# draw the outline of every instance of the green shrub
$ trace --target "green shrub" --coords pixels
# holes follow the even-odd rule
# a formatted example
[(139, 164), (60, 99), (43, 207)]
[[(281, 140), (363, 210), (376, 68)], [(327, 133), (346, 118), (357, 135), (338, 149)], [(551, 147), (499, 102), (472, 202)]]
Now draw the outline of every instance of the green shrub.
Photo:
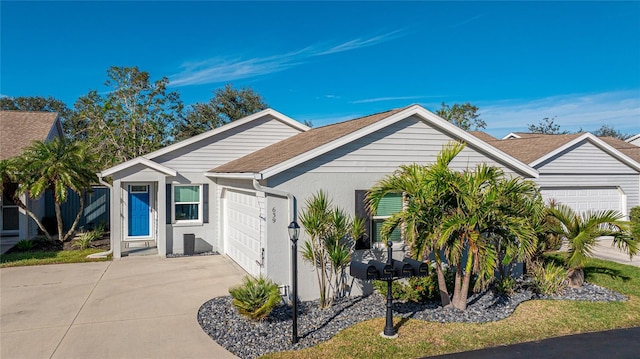
[(86, 249), (91, 246), (91, 242), (95, 240), (100, 239), (104, 233), (104, 229), (97, 229), (95, 230), (81, 233), (75, 241), (74, 240), (73, 246), (78, 248), (82, 250)]
[(29, 239), (24, 239), (19, 241), (15, 244), (15, 248), (19, 250), (20, 251), (25, 252), (30, 250), (34, 248), (34, 241), (33, 241)]
[[(435, 271), (432, 271), (427, 277), (411, 277), (406, 280), (397, 280), (392, 283), (392, 297), (396, 300), (418, 302), (425, 302), (439, 297), (437, 279)], [(376, 280), (373, 283), (375, 289), (386, 298), (387, 292), (387, 282), (385, 281)]]
[(243, 280), (243, 284), (230, 288), (229, 292), (233, 298), (232, 303), (241, 315), (243, 315), (253, 320), (259, 320), (265, 318), (280, 301), (280, 292), (277, 284), (267, 278), (261, 276), (254, 278), (250, 276), (246, 276)]
[(631, 231), (632, 237), (636, 240), (640, 241), (640, 206), (636, 206), (631, 209), (630, 212)]
[(510, 296), (514, 294), (516, 287), (516, 280), (512, 277), (506, 277), (502, 279), (497, 281), (496, 285), (496, 289), (498, 293), (503, 295)]
[[(406, 294), (407, 290), (406, 288), (406, 284), (400, 281), (396, 280), (392, 282), (392, 298), (395, 300), (406, 300)], [(374, 289), (378, 291), (382, 296), (386, 298), (388, 286), (386, 281), (378, 280), (374, 280), (373, 285)]]
[(544, 295), (551, 295), (559, 292), (567, 286), (565, 281), (566, 277), (566, 269), (551, 262), (549, 262), (544, 266), (540, 264), (536, 264), (532, 265), (529, 273), (532, 278), (535, 291)]

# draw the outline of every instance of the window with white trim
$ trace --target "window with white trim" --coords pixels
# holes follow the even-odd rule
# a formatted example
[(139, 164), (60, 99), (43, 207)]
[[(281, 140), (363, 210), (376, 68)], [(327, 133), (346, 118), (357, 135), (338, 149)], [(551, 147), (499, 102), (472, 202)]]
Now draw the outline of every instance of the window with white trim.
[[(402, 194), (395, 194), (391, 193), (384, 196), (379, 203), (376, 212), (372, 217), (372, 238), (374, 242), (378, 242), (382, 241), (380, 232), (382, 225), (386, 219), (390, 218), (394, 214), (402, 211), (403, 203), (403, 198)], [(394, 242), (399, 242), (403, 240), (401, 234), (401, 226), (397, 226), (392, 232), (389, 237), (390, 240)]]
[(203, 218), (202, 213), (203, 208), (202, 185), (173, 185), (173, 218), (176, 223), (187, 222), (196, 222), (201, 223)]

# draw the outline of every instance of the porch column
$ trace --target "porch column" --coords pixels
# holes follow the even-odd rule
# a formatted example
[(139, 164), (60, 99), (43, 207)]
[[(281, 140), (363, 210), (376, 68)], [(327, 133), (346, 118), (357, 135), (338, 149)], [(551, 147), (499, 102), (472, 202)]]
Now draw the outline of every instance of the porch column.
[(122, 226), (124, 213), (123, 212), (122, 193), (121, 180), (114, 179), (110, 198), (111, 202), (110, 221), (111, 225), (110, 232), (111, 247), (113, 252), (113, 258), (121, 258), (122, 232)]
[(167, 181), (165, 175), (161, 173), (158, 173), (157, 198), (157, 234), (156, 243), (159, 256), (166, 257), (167, 252), (166, 237), (166, 230), (167, 226), (166, 221), (167, 215), (171, 215), (166, 213), (166, 185)]

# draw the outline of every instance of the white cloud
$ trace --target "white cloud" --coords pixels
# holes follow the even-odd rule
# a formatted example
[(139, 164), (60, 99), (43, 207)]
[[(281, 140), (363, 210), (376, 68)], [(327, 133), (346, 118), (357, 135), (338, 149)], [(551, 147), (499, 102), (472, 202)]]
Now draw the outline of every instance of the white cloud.
[(402, 29), (366, 38), (359, 38), (338, 44), (328, 44), (311, 46), (292, 52), (264, 57), (258, 57), (246, 59), (239, 57), (218, 57), (196, 62), (187, 62), (180, 67), (182, 71), (169, 77), (170, 81), (170, 86), (179, 87), (183, 86), (225, 82), (279, 72), (303, 63), (311, 57), (328, 55), (376, 45), (402, 36)]
[(497, 102), (478, 103), (481, 116), (487, 123), (487, 132), (500, 137), (510, 132), (521, 131), (527, 131), (528, 124), (537, 124), (545, 117), (554, 118), (554, 123), (560, 126), (560, 130), (576, 131), (581, 128), (586, 131), (595, 131), (605, 124), (625, 133), (640, 133), (640, 90), (631, 91), (620, 91), (592, 94), (576, 94), (557, 96), (528, 101), (516, 100), (508, 100)]
[(355, 104), (369, 103), (380, 102), (388, 101), (405, 100), (411, 100), (427, 98), (432, 97), (441, 97), (439, 96), (399, 96), (395, 97), (384, 97), (376, 98), (364, 99), (353, 101), (350, 103)]

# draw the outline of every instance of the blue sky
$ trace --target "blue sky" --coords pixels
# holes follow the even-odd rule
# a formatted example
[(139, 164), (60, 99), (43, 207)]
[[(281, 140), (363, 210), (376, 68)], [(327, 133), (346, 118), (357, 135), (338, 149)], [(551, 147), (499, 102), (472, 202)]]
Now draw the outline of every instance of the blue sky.
[(105, 91), (106, 70), (111, 66), (137, 66), (156, 79), (166, 76), (185, 104), (208, 101), (214, 90), (230, 82), (236, 87), (248, 86), (260, 93), (271, 107), (295, 119), (310, 120), (317, 126), (417, 103), (435, 112), (443, 101), (448, 104), (470, 102), (479, 107), (489, 133), (500, 137), (512, 131), (525, 131), (528, 123), (538, 123), (543, 117), (556, 117), (555, 122), (566, 130), (594, 130), (605, 124), (626, 133), (640, 133), (640, 2), (214, 2), (0, 2), (0, 94), (7, 96), (53, 96), (72, 106), (76, 99), (91, 90)]

